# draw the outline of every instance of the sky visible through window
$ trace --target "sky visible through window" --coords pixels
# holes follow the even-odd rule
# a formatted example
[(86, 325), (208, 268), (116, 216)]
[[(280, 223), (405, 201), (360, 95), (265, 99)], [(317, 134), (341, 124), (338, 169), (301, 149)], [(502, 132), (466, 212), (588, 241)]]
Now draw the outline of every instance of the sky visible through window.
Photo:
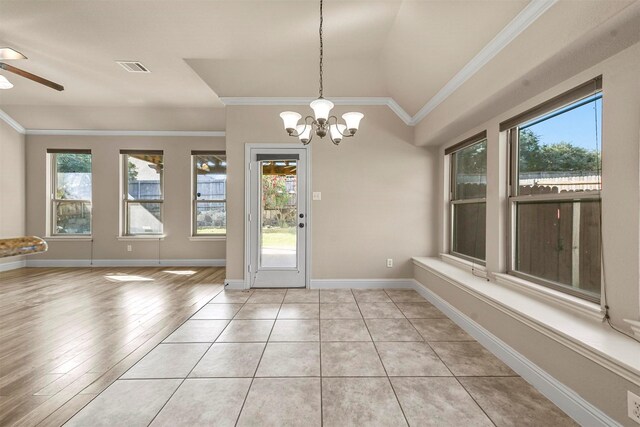
[(590, 150), (600, 149), (601, 145), (602, 94), (598, 94), (584, 100), (589, 100), (590, 102), (558, 115), (562, 110), (549, 114), (546, 119), (544, 118), (534, 120), (531, 124), (526, 124), (520, 127), (521, 130), (528, 129), (540, 136), (540, 143), (544, 145), (550, 145), (562, 142), (568, 142), (575, 146), (581, 147)]

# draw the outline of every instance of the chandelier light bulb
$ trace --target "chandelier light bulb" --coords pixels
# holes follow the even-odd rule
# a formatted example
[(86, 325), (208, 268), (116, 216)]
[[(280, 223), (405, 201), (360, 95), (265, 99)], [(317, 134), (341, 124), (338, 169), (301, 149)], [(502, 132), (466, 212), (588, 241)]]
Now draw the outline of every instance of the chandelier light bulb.
[(310, 107), (313, 109), (316, 120), (321, 123), (325, 122), (328, 118), (331, 110), (334, 106), (332, 102), (323, 98), (318, 98), (310, 103)]
[(311, 135), (312, 126), (303, 124), (304, 125), (298, 125), (296, 129), (298, 136), (299, 139), (303, 144), (307, 144), (310, 140), (311, 138), (310, 133)]
[(361, 113), (357, 112), (349, 112), (342, 115), (343, 120), (344, 119), (347, 128), (352, 135), (358, 130), (361, 119), (365, 116)]
[(330, 125), (330, 134), (331, 138), (334, 142), (339, 143), (342, 139), (346, 129), (346, 126), (343, 124), (334, 124)]
[(291, 134), (296, 127), (298, 122), (302, 117), (299, 113), (290, 111), (285, 111), (280, 114), (281, 119), (282, 118), (285, 130)]
[(0, 89), (9, 89), (13, 88), (13, 84), (5, 77), (1, 75), (0, 76)]

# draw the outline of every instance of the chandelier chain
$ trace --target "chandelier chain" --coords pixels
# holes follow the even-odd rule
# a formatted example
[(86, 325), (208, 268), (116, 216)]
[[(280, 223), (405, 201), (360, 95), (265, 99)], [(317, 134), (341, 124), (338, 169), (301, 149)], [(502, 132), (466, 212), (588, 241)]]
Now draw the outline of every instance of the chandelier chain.
[(323, 99), (323, 0), (320, 0), (320, 19), (319, 32), (320, 46), (319, 67), (319, 97)]

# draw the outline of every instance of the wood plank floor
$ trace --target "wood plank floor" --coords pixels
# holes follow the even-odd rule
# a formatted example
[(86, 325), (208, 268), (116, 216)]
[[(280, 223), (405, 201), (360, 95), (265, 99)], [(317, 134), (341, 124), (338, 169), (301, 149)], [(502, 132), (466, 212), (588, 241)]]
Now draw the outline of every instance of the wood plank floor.
[(26, 268), (0, 273), (0, 426), (61, 425), (93, 397), (99, 393), (223, 289), (224, 268), (159, 268)]

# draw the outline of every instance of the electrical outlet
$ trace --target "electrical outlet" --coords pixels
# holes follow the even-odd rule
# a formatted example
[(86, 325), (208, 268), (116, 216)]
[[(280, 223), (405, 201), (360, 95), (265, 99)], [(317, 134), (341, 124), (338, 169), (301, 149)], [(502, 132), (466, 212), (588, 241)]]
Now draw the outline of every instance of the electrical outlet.
[(628, 415), (631, 419), (640, 424), (640, 397), (636, 395), (630, 391), (627, 391), (627, 395)]
[(127, 245), (127, 250), (128, 252), (132, 252), (132, 245), (128, 244), (130, 245)]
[(387, 258), (387, 266), (388, 268), (392, 268), (393, 266), (393, 259), (389, 258), (388, 260)]
[(315, 201), (317, 201), (321, 200), (321, 192), (313, 192), (312, 195), (312, 199)]

